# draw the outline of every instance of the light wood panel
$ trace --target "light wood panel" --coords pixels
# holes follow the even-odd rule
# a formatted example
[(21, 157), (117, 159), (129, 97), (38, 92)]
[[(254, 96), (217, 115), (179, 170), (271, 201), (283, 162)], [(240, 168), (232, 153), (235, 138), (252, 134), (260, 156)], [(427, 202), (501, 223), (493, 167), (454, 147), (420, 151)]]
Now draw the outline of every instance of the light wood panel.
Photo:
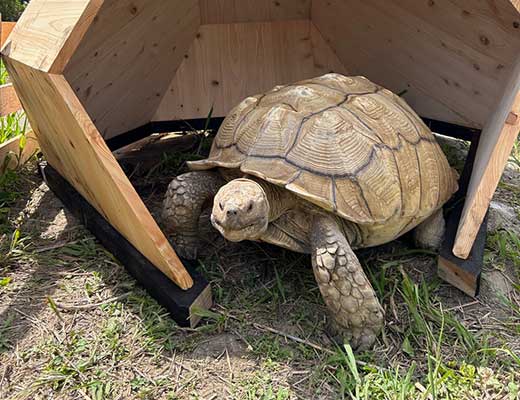
[(510, 20), (510, 28), (506, 29), (502, 17), (506, 10), (514, 11), (506, 18), (510, 19), (516, 14), (508, 1), (483, 2), (455, 1), (420, 2), (409, 0), (404, 1), (390, 0), (383, 3), (376, 0), (313, 0), (312, 19), (318, 29), (335, 50), (347, 69), (354, 74), (362, 74), (396, 92), (407, 90), (405, 97), (415, 110), (422, 116), (475, 127), (482, 127), (499, 101), (501, 90), (511, 70), (512, 59), (520, 50), (518, 31)]
[(37, 69), (53, 73), (60, 73), (80, 40), (85, 30), (91, 23), (104, 0), (41, 0), (30, 2), (14, 29), (11, 35), (2, 49), (2, 54)]
[(172, 78), (194, 39), (200, 24), (200, 13), (198, 0), (120, 0), (105, 2), (64, 72), (65, 76), (104, 138), (107, 139), (147, 123), (151, 120)]
[(0, 17), (0, 48), (1, 48), (14, 28), (14, 27), (16, 23), (14, 22), (1, 22), (1, 14)]
[(128, 180), (71, 88), (63, 76), (44, 73), (8, 58), (5, 61), (43, 152), (50, 163), (56, 169), (128, 240), (147, 258), (164, 273), (182, 288), (189, 288), (193, 282), (163, 234)]
[[(267, 91), (277, 85), (291, 83), (319, 75), (324, 71), (345, 70), (328, 46), (308, 20), (293, 21), (262, 23), (252, 23), (202, 26), (186, 58), (181, 65), (159, 107), (154, 120), (174, 120), (206, 117), (213, 105), (213, 116), (224, 116), (245, 97)], [(313, 53), (320, 55), (320, 60), (315, 60)]]
[[(39, 148), (37, 140), (33, 132), (32, 131), (25, 133), (25, 143), (22, 150), (20, 146), (21, 137), (19, 136), (12, 139), (4, 143), (0, 144), (0, 174), (4, 173), (6, 168), (15, 168), (19, 165), (23, 165), (29, 158), (35, 155)], [(5, 162), (7, 157), (9, 157), (9, 162)]]
[(232, 23), (247, 22), (264, 22), (281, 20), (304, 19), (309, 19), (310, 13), (311, 0), (280, 0), (276, 1), (270, 0), (200, 0), (201, 16), (201, 24), (208, 24)]
[(2, 117), (18, 111), (22, 108), (19, 100), (13, 85), (11, 84), (6, 84), (4, 85), (0, 85), (0, 117)]
[(320, 76), (324, 74), (332, 72), (339, 73), (346, 75), (351, 75), (349, 73), (335, 52), (327, 43), (319, 31), (313, 23), (310, 23), (311, 38), (314, 63), (315, 76)]
[(511, 152), (514, 143), (520, 131), (520, 125), (516, 119), (512, 124), (507, 122), (510, 113), (520, 114), (520, 58), (518, 58), (516, 68), (513, 72), (501, 100), (492, 117), (486, 125), (482, 133), (463, 212), (460, 223), (453, 251), (458, 258), (467, 258), (470, 253), (473, 243), (487, 211), (492, 198)]

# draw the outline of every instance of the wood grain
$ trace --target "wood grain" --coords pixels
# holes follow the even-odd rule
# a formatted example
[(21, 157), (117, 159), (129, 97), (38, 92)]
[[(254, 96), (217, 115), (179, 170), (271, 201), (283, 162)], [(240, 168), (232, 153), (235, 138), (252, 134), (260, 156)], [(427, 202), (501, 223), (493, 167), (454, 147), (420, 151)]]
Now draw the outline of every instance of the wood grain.
[(64, 65), (70, 57), (85, 30), (90, 24), (103, 0), (40, 0), (30, 2), (14, 29), (12, 33), (2, 49), (2, 54), (36, 69), (53, 73), (61, 73)]
[(310, 19), (310, 14), (311, 0), (281, 0), (277, 1), (269, 0), (200, 0), (201, 16), (201, 24), (216, 24), (246, 22), (262, 22), (282, 20), (305, 19)]
[(0, 118), (10, 114), (18, 111), (22, 108), (14, 87), (11, 83), (3, 85), (0, 85)]
[(107, 139), (142, 125), (150, 121), (177, 69), (195, 38), (200, 22), (198, 0), (122, 0), (105, 2), (99, 11), (95, 21), (87, 32), (65, 70), (64, 74), (103, 137)]
[[(161, 103), (154, 118), (155, 121), (197, 118), (205, 118), (213, 105), (213, 116), (225, 116), (235, 105), (248, 96), (264, 92), (277, 85), (290, 83), (319, 75), (319, 71), (341, 69), (341, 65), (316, 30), (312, 36), (310, 21), (305, 20), (280, 22), (209, 25), (201, 26), (199, 33), (179, 69)], [(317, 67), (313, 54), (313, 45), (319, 54), (326, 56)]]
[(311, 21), (310, 27), (311, 31), (312, 49), (314, 60), (315, 75), (318, 76), (331, 72), (340, 73), (348, 76), (350, 74), (336, 54), (335, 50), (330, 47), (314, 24)]
[(514, 58), (520, 51), (520, 36), (513, 19), (519, 17), (508, 1), (476, 2), (460, 0), (456, 1), (419, 2), (410, 0), (402, 1), (393, 0), (385, 2), (383, 8), (378, 0), (353, 0), (346, 2), (339, 0), (314, 0), (312, 11), (312, 19), (318, 29), (335, 50), (345, 67), (353, 74), (362, 74), (396, 92), (407, 91), (405, 98), (421, 116), (473, 127), (483, 127), (500, 99), (501, 91), (512, 69)]
[(471, 250), (475, 238), (487, 211), (492, 198), (511, 152), (512, 148), (520, 130), (518, 125), (507, 124), (507, 120), (510, 113), (520, 114), (520, 58), (519, 58), (501, 100), (494, 113), (482, 132), (478, 150), (466, 199), (453, 251), (458, 258), (467, 258)]
[(6, 65), (40, 144), (42, 150), (50, 164), (55, 168), (129, 241), (147, 258), (167, 276), (184, 289), (188, 288), (194, 283), (152, 217), (128, 180), (66, 80), (63, 76), (44, 73), (9, 58), (5, 58)]

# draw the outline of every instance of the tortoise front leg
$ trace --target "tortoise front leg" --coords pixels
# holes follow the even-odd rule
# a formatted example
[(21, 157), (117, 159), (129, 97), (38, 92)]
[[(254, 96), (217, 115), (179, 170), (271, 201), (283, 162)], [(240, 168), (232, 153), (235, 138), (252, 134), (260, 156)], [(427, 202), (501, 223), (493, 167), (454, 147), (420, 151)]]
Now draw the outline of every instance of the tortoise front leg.
[(357, 258), (337, 223), (333, 218), (326, 216), (316, 216), (311, 233), (312, 262), (314, 273), (324, 300), (329, 309), (332, 319), (329, 323), (329, 330), (335, 340), (347, 341), (355, 350), (367, 350), (373, 345), (383, 326), (384, 320), (384, 312), (369, 281), (366, 276)]
[(166, 233), (172, 237), (174, 244), (176, 250), (180, 256), (189, 259), (195, 259), (200, 242), (198, 233), (199, 219), (205, 205), (211, 201), (221, 187), (226, 183), (217, 171), (205, 171), (203, 172), (191, 172), (183, 174), (175, 178), (169, 185), (163, 205), (162, 216), (165, 227)]

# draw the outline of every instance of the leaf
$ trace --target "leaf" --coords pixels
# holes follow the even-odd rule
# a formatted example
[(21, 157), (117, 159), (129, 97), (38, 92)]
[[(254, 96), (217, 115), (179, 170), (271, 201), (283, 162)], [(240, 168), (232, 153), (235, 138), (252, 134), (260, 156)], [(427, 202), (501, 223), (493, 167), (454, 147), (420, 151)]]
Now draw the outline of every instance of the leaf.
[(11, 277), (7, 277), (0, 279), (0, 287), (5, 287), (9, 284), (11, 283), (12, 279)]
[(23, 151), (24, 147), (25, 149), (27, 139), (25, 135), (21, 135), (19, 141), (19, 147), (20, 151)]
[(406, 337), (403, 342), (402, 346), (402, 350), (407, 354), (412, 357), (415, 356), (415, 352), (408, 338), (409, 337)]

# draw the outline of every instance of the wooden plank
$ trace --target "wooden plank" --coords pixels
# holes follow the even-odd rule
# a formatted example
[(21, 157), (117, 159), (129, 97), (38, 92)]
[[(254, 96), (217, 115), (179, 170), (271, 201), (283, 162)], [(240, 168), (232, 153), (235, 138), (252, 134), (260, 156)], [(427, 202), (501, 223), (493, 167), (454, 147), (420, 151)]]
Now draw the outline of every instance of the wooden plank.
[(0, 20), (0, 49), (6, 41), (13, 29), (16, 24), (15, 22), (1, 22)]
[(471, 250), (475, 238), (486, 213), (510, 154), (515, 141), (519, 133), (519, 126), (506, 123), (510, 113), (520, 114), (520, 58), (518, 58), (517, 64), (511, 75), (510, 81), (505, 89), (504, 94), (492, 117), (483, 130), (467, 196), (453, 251), (458, 258), (467, 258)]
[(56, 73), (61, 73), (64, 66), (74, 51), (85, 31), (92, 22), (104, 0), (36, 0), (29, 3), (9, 38), (2, 49), (2, 54), (41, 71)]
[(22, 108), (19, 100), (13, 85), (11, 84), (6, 84), (4, 85), (0, 85), (0, 117), (2, 117), (21, 110)]
[[(20, 147), (20, 136), (14, 138), (4, 143), (0, 144), (0, 174), (4, 172), (6, 168), (15, 168), (20, 165), (23, 165), (30, 158), (35, 155), (39, 148), (37, 140), (33, 132), (31, 131), (25, 134), (26, 142), (22, 150)], [(7, 163), (6, 160), (9, 156), (9, 160)]]
[(314, 60), (315, 75), (318, 76), (331, 72), (340, 73), (346, 75), (350, 75), (349, 73), (335, 52), (325, 40), (315, 25), (311, 21), (310, 27), (311, 31), (312, 49)]
[(267, 91), (276, 85), (290, 83), (316, 76), (312, 48), (310, 25), (308, 20), (280, 22), (206, 25), (201, 27), (198, 35), (172, 82), (161, 103), (153, 120), (158, 121), (199, 118), (205, 118), (213, 106), (213, 116), (218, 117), (224, 116), (237, 104), (246, 97)]
[[(388, 0), (383, 4), (377, 0), (352, 0), (348, 2), (340, 0), (315, 0), (312, 9), (312, 20), (325, 39), (330, 43), (347, 69), (353, 74), (362, 74), (396, 92), (407, 91), (405, 98), (421, 116), (472, 127), (482, 128), (499, 100), (516, 55), (520, 52), (519, 31), (513, 27), (513, 20), (506, 31), (501, 20), (518, 14), (504, 15), (508, 2), (500, 1), (489, 2), (447, 1), (427, 2)], [(476, 35), (475, 26), (483, 27), (482, 35)], [(435, 12), (437, 5), (441, 12)]]
[(486, 222), (482, 224), (468, 259), (461, 259), (455, 256), (452, 252), (464, 204), (464, 200), (467, 192), (479, 144), (480, 133), (471, 139), (471, 145), (459, 181), (459, 189), (444, 207), (446, 223), (446, 233), (442, 244), (439, 250), (438, 265), (438, 274), (442, 279), (461, 290), (470, 296), (474, 297), (478, 295), (486, 245), (487, 226)]
[(310, 19), (310, 14), (311, 0), (281, 0), (277, 1), (269, 0), (200, 0), (201, 18), (201, 24), (219, 24), (249, 22), (264, 22), (284, 20), (305, 19)]
[(194, 328), (201, 319), (197, 310), (208, 310), (212, 304), (211, 288), (205, 279), (195, 270), (195, 261), (188, 264), (189, 271), (194, 280), (194, 285), (187, 291), (182, 290), (156, 268), (129, 242), (118, 232), (61, 176), (50, 166), (42, 166), (41, 170), (47, 184), (72, 214), (82, 222), (85, 226), (114, 257), (118, 259), (126, 269), (150, 295), (166, 308), (173, 318), (180, 326)]
[(86, 34), (66, 68), (64, 74), (104, 138), (107, 139), (150, 122), (168, 86), (194, 39), (200, 24), (200, 14), (198, 0), (121, 0), (105, 2), (99, 11), (96, 20)]
[(126, 177), (93, 123), (63, 76), (47, 74), (5, 57), (6, 65), (40, 144), (41, 148), (47, 159), (97, 210), (108, 221), (151, 262), (184, 290), (192, 286), (192, 280), (147, 209)]

